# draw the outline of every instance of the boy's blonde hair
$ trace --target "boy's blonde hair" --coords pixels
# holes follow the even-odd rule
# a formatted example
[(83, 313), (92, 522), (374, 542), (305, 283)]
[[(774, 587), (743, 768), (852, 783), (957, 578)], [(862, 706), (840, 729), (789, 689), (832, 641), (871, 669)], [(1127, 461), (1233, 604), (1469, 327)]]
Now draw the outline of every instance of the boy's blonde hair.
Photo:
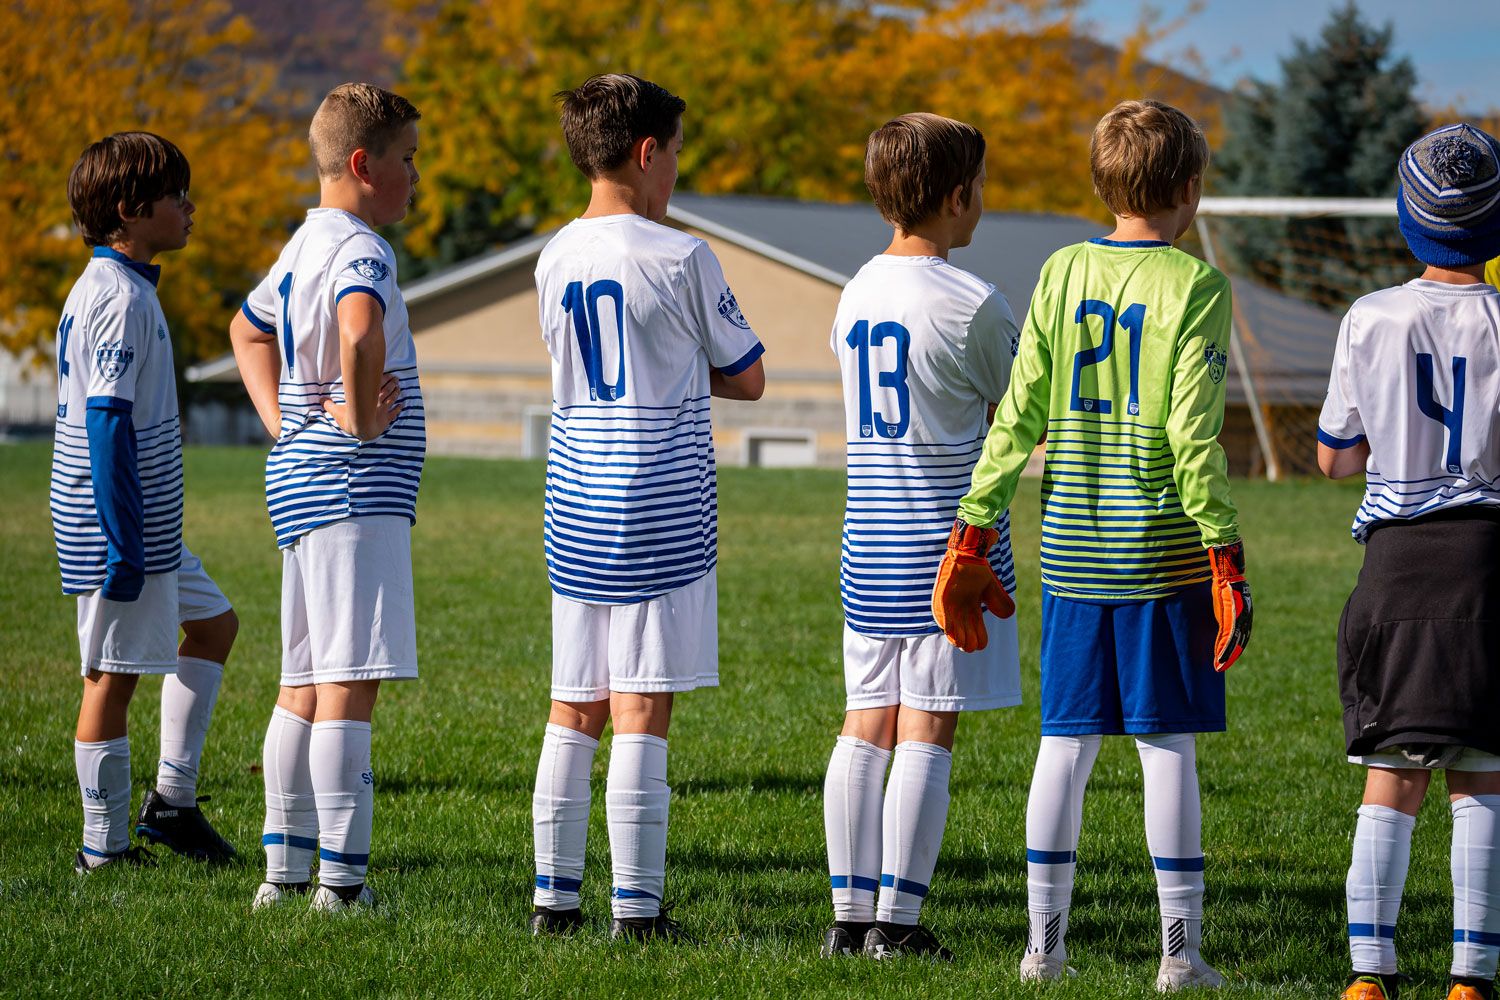
[(362, 83), (344, 83), (328, 93), (313, 116), (309, 132), (309, 142), (319, 175), (323, 179), (334, 179), (342, 175), (351, 154), (359, 148), (375, 156), (383, 155), (403, 127), (422, 118), (420, 112), (405, 98), (370, 84)]
[(962, 188), (961, 199), (966, 207), (973, 193), (972, 186), (984, 161), (986, 144), (983, 134), (972, 125), (930, 113), (908, 113), (890, 121), (872, 133), (868, 139), (865, 166), (865, 183), (882, 218), (905, 233), (937, 214), (946, 198), (957, 188)]
[(1183, 188), (1193, 176), (1202, 177), (1209, 163), (1209, 147), (1200, 126), (1180, 110), (1155, 100), (1129, 100), (1120, 102), (1101, 119), (1093, 131), (1090, 146), (1090, 166), (1095, 193), (1115, 216), (1143, 217), (1175, 208)]

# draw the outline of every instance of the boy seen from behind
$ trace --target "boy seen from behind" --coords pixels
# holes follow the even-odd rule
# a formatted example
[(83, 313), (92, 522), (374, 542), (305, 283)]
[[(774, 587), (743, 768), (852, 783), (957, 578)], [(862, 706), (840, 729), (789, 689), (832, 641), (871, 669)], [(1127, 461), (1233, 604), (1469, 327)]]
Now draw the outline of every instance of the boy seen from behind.
[(1394, 1000), (1398, 991), (1396, 931), (1415, 821), (1435, 770), (1444, 769), (1452, 816), (1451, 869), (1454, 898), (1449, 1000), (1492, 1000), (1500, 941), (1500, 615), (1500, 291), (1483, 281), (1486, 260), (1500, 253), (1500, 142), (1476, 128), (1451, 124), (1416, 141), (1399, 160), (1398, 224), (1414, 256), (1427, 266), (1419, 278), (1356, 300), (1342, 323), (1317, 436), (1319, 467), (1333, 479), (1364, 472), (1367, 487), (1353, 523), (1353, 536), (1365, 546), (1363, 567), (1338, 626), (1337, 661), (1349, 761), (1367, 767), (1346, 886), (1351, 977), (1344, 1000)]
[(151, 864), (150, 853), (129, 843), (130, 773), (127, 709), (141, 674), (162, 674), (160, 755), (155, 788), (145, 794), (136, 823), (137, 835), (199, 860), (228, 861), (236, 852), (207, 822), (197, 804), (196, 788), (203, 745), (238, 622), (227, 600), (183, 541), (182, 443), (172, 345), (156, 290), (162, 272), (154, 258), (187, 246), (195, 208), (188, 195), (191, 168), (176, 145), (150, 132), (127, 132), (111, 135), (87, 147), (71, 171), (67, 191), (75, 222), (93, 255), (65, 302), (57, 339), (58, 400), (51, 484), (51, 512), (64, 594), (77, 595), (77, 620), (84, 690), (75, 736), (75, 761), (84, 811), (83, 839), (74, 864), (80, 874), (120, 860), (136, 865)]
[[(825, 824), (836, 925), (826, 933), (823, 954), (952, 956), (918, 920), (936, 865), (948, 809), (952, 746), (960, 712), (1014, 706), (1021, 702), (1017, 629), (1008, 600), (987, 619), (993, 638), (983, 650), (963, 653), (945, 640), (932, 615), (930, 593), (948, 538), (953, 509), (967, 488), (991, 412), (1005, 391), (1019, 333), (1007, 301), (991, 284), (947, 262), (950, 250), (968, 245), (983, 212), (985, 140), (970, 124), (920, 112), (889, 121), (869, 137), (864, 175), (876, 206), (895, 231), (889, 247), (865, 265), (843, 290), (830, 342), (842, 369), (847, 433), (848, 487), (841, 568), (846, 716), (825, 779)], [(993, 571), (1015, 591), (1006, 514), (1000, 514), (988, 558)]]
[(533, 934), (569, 933), (583, 924), (580, 902), (593, 757), (607, 721), (615, 726), (605, 793), (613, 868), (611, 936), (677, 938), (681, 932), (662, 910), (669, 797), (666, 738), (674, 693), (717, 684), (717, 491), (709, 396), (754, 400), (764, 391), (763, 348), (740, 311), (714, 254), (704, 241), (661, 224), (676, 180), (685, 102), (655, 84), (625, 74), (606, 74), (560, 95), (562, 128), (572, 160), (592, 185), (585, 213), (558, 232), (541, 254), (536, 271), (541, 331), (552, 360), (553, 408), (545, 498), (545, 547), (553, 598), (552, 702), (534, 789), (535, 880)]
[(1029, 939), (1020, 970), (1023, 980), (1057, 979), (1066, 973), (1066, 934), (1085, 786), (1104, 734), (1133, 734), (1144, 772), (1146, 834), (1157, 877), (1163, 949), (1156, 985), (1163, 992), (1223, 981), (1200, 957), (1204, 871), (1194, 734), (1225, 729), (1224, 672), (1248, 642), (1252, 612), (1235, 509), (1230, 500), (1226, 459), (1220, 444), (1230, 317), (1230, 288), (1224, 274), (1171, 246), (1188, 228), (1196, 212), (1209, 150), (1201, 130), (1178, 110), (1153, 101), (1125, 101), (1102, 118), (1091, 139), (1091, 168), (1096, 192), (1117, 218), (1112, 234), (1057, 251), (1044, 265), (1021, 336), (1020, 352), (959, 515), (933, 598), (936, 620), (962, 649), (982, 647), (986, 631), (980, 608), (1004, 596), (988, 563), (980, 558), (1037, 442), (1046, 437), (1042, 522), (1041, 742), (1027, 810)]
[(372, 712), (381, 681), (417, 677), (410, 534), (425, 454), (425, 424), (413, 340), (390, 245), (373, 230), (404, 218), (414, 193), (418, 111), (401, 96), (356, 82), (331, 90), (314, 115), (309, 138), (320, 181), (320, 199), (231, 323), (230, 333), (242, 378), (264, 425), (276, 441), (266, 463), (266, 497), (283, 563), (281, 689), (264, 744), (266, 878), (253, 903), (263, 908), (308, 891), (314, 849), (319, 859), (319, 886), (310, 903), (317, 911), (375, 904), (365, 883), (373, 823)]

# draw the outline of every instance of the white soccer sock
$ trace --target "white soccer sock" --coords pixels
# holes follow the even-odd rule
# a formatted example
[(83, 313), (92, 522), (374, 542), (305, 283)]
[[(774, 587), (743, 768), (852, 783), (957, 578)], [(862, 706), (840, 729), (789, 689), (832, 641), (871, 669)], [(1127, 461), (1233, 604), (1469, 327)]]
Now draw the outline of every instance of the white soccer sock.
[(825, 827), (834, 915), (838, 922), (871, 922), (875, 920), (875, 903), (881, 872), (882, 812), (885, 771), (893, 753), (855, 737), (839, 735), (827, 769), (824, 790)]
[(267, 881), (285, 884), (308, 883), (318, 835), (318, 814), (310, 769), (309, 754), (313, 724), (278, 705), (273, 711), (264, 742), (263, 761), (266, 812), (262, 841), (267, 861)]
[(351, 720), (330, 720), (313, 723), (309, 746), (310, 774), (316, 802), (319, 833), (320, 884), (332, 887), (358, 886), (365, 881), (372, 833), (374, 777), (371, 765), (371, 723)]
[(1496, 855), (1500, 844), (1500, 795), (1462, 796), (1451, 803), (1453, 819), (1451, 863), (1454, 892), (1454, 953), (1451, 974), (1456, 977), (1490, 980), (1495, 977), (1500, 951), (1500, 858)]
[(535, 863), (535, 887), (533, 900), (536, 905), (565, 910), (579, 908), (579, 893), (584, 867), (588, 817), (590, 806), (590, 773), (598, 741), (584, 734), (562, 726), (547, 724), (539, 762), (533, 798), (533, 820)]
[(1143, 770), (1146, 835), (1156, 874), (1162, 931), (1163, 955), (1196, 965), (1200, 964), (1204, 887), (1204, 861), (1201, 840), (1201, 800), (1196, 770), (1195, 735), (1190, 733), (1142, 736), (1135, 739)]
[(1044, 953), (1064, 962), (1067, 955), (1065, 942), (1080, 832), (1083, 801), (1088, 779), (1103, 741), (1099, 735), (1041, 737), (1026, 813), (1026, 841), (1029, 930), (1027, 953)]
[(667, 741), (647, 734), (617, 734), (613, 737), (606, 791), (607, 820), (613, 868), (612, 911), (616, 918), (653, 917), (659, 913), (664, 886), (670, 788), (667, 783)]
[(929, 890), (945, 827), (949, 803), (949, 782), (951, 771), (951, 752), (933, 744), (906, 740), (895, 747), (883, 808), (881, 885), (877, 908), (877, 920), (904, 925), (918, 924), (922, 903)]
[(129, 847), (130, 811), (130, 755), (128, 735), (109, 740), (98, 742), (75, 741), (75, 765), (81, 793), (84, 817), (82, 847), (86, 861), (92, 867)]
[(172, 806), (191, 806), (195, 804), (198, 773), (203, 747), (222, 679), (223, 665), (206, 659), (179, 656), (177, 672), (164, 678), (161, 697), (161, 719), (160, 752), (156, 789)]
[(1394, 937), (1401, 899), (1409, 865), (1411, 837), (1416, 818), (1389, 807), (1369, 804), (1359, 807), (1351, 863), (1346, 883), (1349, 944), (1352, 967), (1355, 972), (1389, 975), (1397, 971)]

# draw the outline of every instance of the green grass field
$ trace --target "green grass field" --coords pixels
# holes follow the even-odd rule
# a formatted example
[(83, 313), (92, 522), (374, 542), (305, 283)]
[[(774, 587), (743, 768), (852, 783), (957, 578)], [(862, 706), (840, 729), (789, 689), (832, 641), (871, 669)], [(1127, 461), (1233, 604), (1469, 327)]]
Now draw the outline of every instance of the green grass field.
[[(1016, 979), (1026, 929), (1023, 811), (1037, 739), (1037, 482), (1025, 482), (1015, 510), (1026, 706), (968, 717), (960, 726), (946, 839), (924, 918), (960, 956), (954, 966), (817, 959), (820, 933), (831, 919), (822, 841), (821, 782), (842, 709), (837, 559), (843, 480), (840, 471), (721, 470), (721, 688), (680, 697), (672, 734), (668, 895), (697, 946), (618, 946), (606, 940), (608, 863), (602, 796), (608, 743), (597, 759), (584, 904), (591, 926), (572, 941), (533, 941), (524, 930), (531, 880), (530, 789), (549, 697), (549, 601), (541, 544), (542, 468), (538, 463), (430, 460), (414, 540), (422, 680), (387, 686), (376, 714), (377, 809), (371, 880), (386, 905), (379, 914), (324, 920), (294, 907), (252, 915), (248, 903), (260, 877), (261, 740), (278, 679), (279, 558), (262, 504), (258, 451), (189, 449), (187, 537), (243, 620), (205, 755), (201, 788), (217, 825), (242, 851), (241, 863), (211, 871), (168, 855), (158, 870), (107, 870), (82, 880), (70, 868), (82, 821), (70, 747), (79, 691), (73, 602), (60, 595), (47, 511), (48, 444), (0, 447), (0, 993), (96, 996), (674, 995), (914, 997), (1033, 994)], [(1342, 884), (1362, 774), (1344, 762), (1332, 657), (1334, 627), (1361, 558), (1347, 531), (1358, 488), (1310, 482), (1236, 482), (1257, 605), (1255, 642), (1230, 677), (1230, 732), (1200, 741), (1208, 889), (1205, 952), (1243, 996), (1335, 997), (1346, 965)], [(1129, 741), (1108, 740), (1089, 787), (1069, 945), (1080, 976), (1045, 991), (1057, 997), (1150, 997), (1159, 948), (1153, 877), (1142, 830), (1138, 763)], [(1400, 938), (1412, 998), (1442, 996), (1450, 935), (1446, 805), (1435, 795), (1419, 822)], [(132, 712), (136, 801), (155, 773), (158, 682), (143, 681)]]

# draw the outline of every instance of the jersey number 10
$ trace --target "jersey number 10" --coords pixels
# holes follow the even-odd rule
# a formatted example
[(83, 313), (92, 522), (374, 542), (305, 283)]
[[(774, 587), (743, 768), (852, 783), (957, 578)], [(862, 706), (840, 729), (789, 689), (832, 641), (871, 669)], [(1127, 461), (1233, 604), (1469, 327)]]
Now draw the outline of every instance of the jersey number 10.
[[(561, 305), (570, 312), (572, 324), (583, 361), (591, 399), (613, 401), (623, 398), (626, 391), (623, 288), (616, 280), (602, 279), (585, 286), (580, 280), (568, 283)], [(608, 297), (614, 302), (617, 367), (614, 383), (605, 381), (603, 366), (602, 334), (598, 305), (600, 299)]]
[(1111, 400), (1082, 395), (1080, 383), (1084, 369), (1104, 362), (1113, 350), (1117, 323), (1129, 333), (1130, 385), (1126, 404), (1127, 412), (1133, 416), (1139, 414), (1138, 388), (1140, 351), (1146, 315), (1146, 307), (1139, 303), (1131, 305), (1117, 315), (1114, 307), (1107, 302), (1091, 299), (1080, 302), (1075, 314), (1075, 323), (1086, 328), (1087, 316), (1098, 316), (1102, 321), (1102, 336), (1098, 346), (1085, 348), (1075, 354), (1070, 410), (1110, 415), (1113, 405)]
[[(872, 326), (865, 320), (857, 321), (845, 339), (851, 348), (856, 349), (858, 364), (859, 414), (860, 436), (864, 438), (878, 436), (898, 439), (906, 433), (910, 418), (910, 403), (907, 376), (910, 333), (904, 326), (895, 322), (881, 322)], [(895, 368), (875, 373), (878, 386), (894, 390), (897, 412), (893, 420), (884, 413), (873, 413), (870, 349), (884, 344), (888, 340), (894, 340), (896, 348)]]

